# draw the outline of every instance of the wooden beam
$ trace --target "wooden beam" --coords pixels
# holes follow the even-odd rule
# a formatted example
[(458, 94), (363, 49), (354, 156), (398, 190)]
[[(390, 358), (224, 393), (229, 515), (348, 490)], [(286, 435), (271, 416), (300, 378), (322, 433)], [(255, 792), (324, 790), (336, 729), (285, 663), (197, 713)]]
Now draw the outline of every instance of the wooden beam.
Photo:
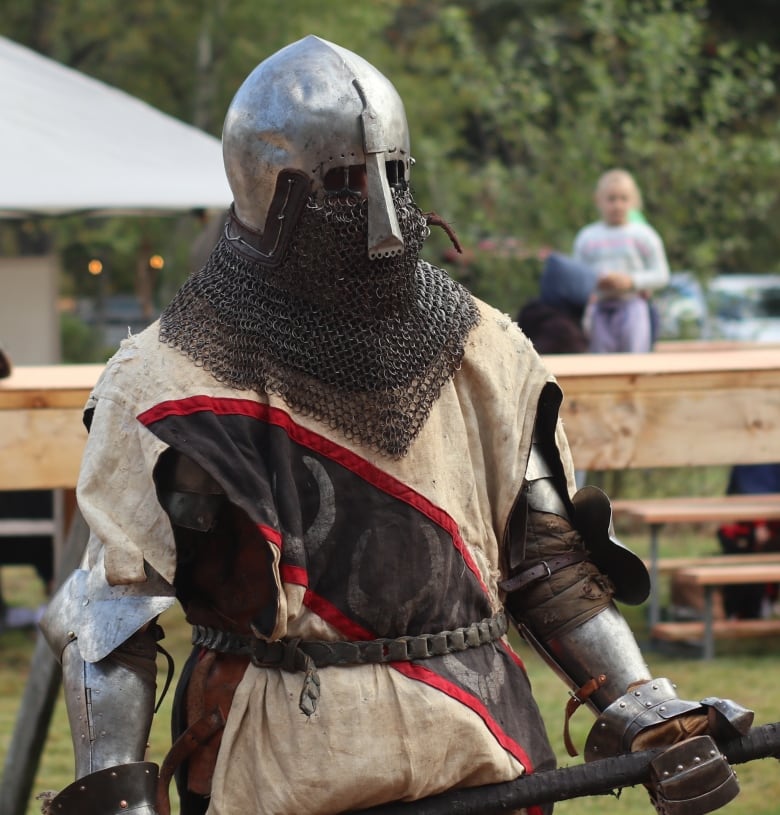
[(0, 489), (9, 490), (71, 488), (75, 486), (87, 434), (81, 418), (82, 409), (57, 409), (0, 410)]
[[(577, 468), (588, 470), (723, 465), (780, 461), (780, 350), (776, 347), (745, 348), (681, 351), (674, 353), (548, 356), (545, 361), (564, 391), (562, 414)], [(82, 409), (104, 366), (98, 365), (18, 366), (9, 378), (0, 381), (0, 490), (66, 488), (75, 486), (86, 434), (81, 419)]]
[(546, 358), (564, 391), (562, 415), (577, 468), (589, 470), (627, 469), (645, 467), (728, 465), (735, 463), (765, 463), (780, 460), (780, 351), (776, 348), (751, 348), (736, 350), (681, 352), (673, 354), (571, 355)]
[(83, 408), (103, 369), (103, 365), (54, 365), (50, 366), (15, 366), (10, 377), (0, 380), (0, 490), (74, 488), (87, 435), (82, 420)]
[(104, 365), (91, 364), (85, 365), (14, 366), (10, 377), (0, 380), (0, 410), (65, 408), (81, 411), (91, 391), (103, 370)]

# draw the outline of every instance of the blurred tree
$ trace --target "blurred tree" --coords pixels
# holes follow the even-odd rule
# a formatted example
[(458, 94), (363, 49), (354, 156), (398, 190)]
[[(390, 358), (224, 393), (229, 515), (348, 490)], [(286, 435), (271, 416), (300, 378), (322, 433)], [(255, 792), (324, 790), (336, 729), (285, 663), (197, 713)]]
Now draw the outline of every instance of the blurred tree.
[[(648, 216), (664, 237), (672, 264), (705, 275), (723, 269), (777, 270), (780, 266), (780, 238), (773, 226), (780, 213), (780, 146), (776, 86), (778, 29), (770, 22), (774, 2), (738, 3), (734, 0), (380, 0), (335, 4), (298, 0), (278, 4), (239, 0), (140, 0), (122, 5), (110, 0), (3, 0), (0, 33), (146, 100), (162, 110), (218, 136), (226, 108), (239, 83), (262, 58), (306, 33), (316, 33), (361, 53), (391, 77), (404, 98), (412, 131), (415, 191), (422, 208), (436, 210), (451, 223), (470, 251), (467, 264), (449, 264), (476, 292), (512, 313), (537, 282), (536, 247), (551, 245), (567, 251), (578, 227), (595, 217), (591, 190), (602, 169), (619, 163), (634, 172), (643, 189)], [(116, 282), (130, 290), (146, 242), (167, 258), (158, 284), (167, 295), (189, 271), (186, 241), (192, 239), (196, 221), (187, 219), (131, 219), (78, 226), (75, 218), (58, 221), (53, 239), (58, 246), (77, 242), (79, 229), (105, 233), (102, 243), (115, 242), (122, 269)], [(18, 231), (14, 241), (46, 243), (45, 224)], [(450, 245), (438, 230), (425, 251), (438, 262)], [(7, 230), (0, 227), (0, 248), (9, 246)]]
[[(551, 244), (567, 252), (577, 228), (596, 217), (591, 194), (599, 173), (618, 164), (634, 172), (643, 190), (648, 216), (664, 237), (672, 265), (708, 275), (715, 271), (740, 267), (758, 270), (780, 269), (780, 247), (773, 224), (779, 210), (780, 146), (777, 136), (776, 55), (754, 35), (745, 47), (715, 37), (704, 0), (589, 0), (582, 2), (426, 2), (404, 2), (387, 34), (398, 42), (409, 87), (406, 104), (418, 136), (414, 148), (427, 199), (457, 226), (465, 243), (475, 247), (486, 232), (498, 238), (514, 235), (529, 246)], [(469, 271), (473, 289), (513, 312), (526, 280), (517, 280), (517, 264), (482, 256)]]
[[(141, 0), (121, 5), (112, 0), (3, 0), (0, 33), (67, 65), (136, 96), (167, 113), (219, 137), (226, 109), (238, 86), (252, 68), (266, 56), (291, 41), (313, 32), (339, 42), (349, 40), (355, 50), (372, 54), (378, 65), (392, 53), (381, 41), (381, 33), (397, 3), (392, 0), (323, 7), (319, 0), (293, 0), (285, 4), (261, 4), (248, 0)], [(111, 286), (130, 293), (148, 248), (167, 258), (159, 288), (169, 297), (189, 272), (189, 252), (179, 242), (193, 240), (195, 219), (189, 213), (179, 218), (76, 218), (7, 222), (0, 224), (0, 248), (6, 255), (39, 251), (41, 246), (67, 247), (77, 243), (114, 245), (115, 261)], [(82, 268), (72, 269), (66, 264), (67, 276), (76, 275), (69, 288), (78, 289)]]

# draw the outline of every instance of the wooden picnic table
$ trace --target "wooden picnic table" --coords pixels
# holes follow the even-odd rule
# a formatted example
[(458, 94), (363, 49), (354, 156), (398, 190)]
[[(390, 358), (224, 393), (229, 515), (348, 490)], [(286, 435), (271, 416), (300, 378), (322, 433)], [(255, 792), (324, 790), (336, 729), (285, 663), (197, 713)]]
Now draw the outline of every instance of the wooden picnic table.
[[(683, 569), (676, 573), (681, 584), (704, 589), (703, 647), (702, 654), (705, 659), (713, 659), (715, 652), (715, 628), (713, 592), (716, 588), (731, 585), (740, 585), (780, 583), (780, 563), (762, 563), (715, 566), (700, 566)], [(761, 635), (780, 636), (780, 619), (768, 620), (725, 621), (724, 630), (720, 633), (726, 633), (726, 627), (730, 623), (734, 632), (739, 632), (740, 627), (751, 629), (752, 636)], [(728, 562), (728, 556), (723, 560)]]
[(658, 566), (660, 545), (659, 539), (662, 528), (669, 524), (692, 523), (706, 523), (721, 524), (745, 520), (780, 520), (780, 494), (761, 495), (734, 495), (711, 497), (674, 497), (653, 499), (619, 500), (613, 502), (613, 513), (617, 526), (622, 521), (638, 522), (649, 528), (649, 566), (651, 581), (651, 594), (649, 600), (649, 620), (651, 627), (660, 621), (660, 575)]

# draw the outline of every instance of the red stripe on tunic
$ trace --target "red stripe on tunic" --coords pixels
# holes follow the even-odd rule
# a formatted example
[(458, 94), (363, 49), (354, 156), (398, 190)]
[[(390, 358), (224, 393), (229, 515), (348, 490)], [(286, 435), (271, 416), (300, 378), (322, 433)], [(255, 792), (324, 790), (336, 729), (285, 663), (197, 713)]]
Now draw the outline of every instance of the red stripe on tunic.
[(420, 664), (404, 662), (388, 663), (399, 672), (410, 678), (424, 683), (439, 690), (447, 695), (463, 704), (479, 716), (500, 745), (518, 760), (523, 766), (526, 772), (533, 772), (533, 765), (528, 755), (521, 746), (507, 735), (499, 724), (491, 715), (482, 702), (453, 683)]
[(264, 524), (257, 524), (258, 529), (265, 539), (267, 541), (273, 544), (279, 548), (282, 546), (282, 537), (279, 531)]
[(355, 641), (362, 641), (374, 639), (377, 635), (369, 629), (363, 627), (347, 616), (338, 608), (323, 597), (308, 589), (304, 596), (304, 604), (313, 612), (344, 634), (346, 638)]
[[(533, 771), (533, 766), (527, 754), (519, 744), (508, 736), (501, 726), (478, 699), (451, 682), (422, 665), (418, 663), (396, 661), (387, 664), (411, 679), (419, 681), (433, 687), (465, 705), (480, 717), (499, 744), (518, 760), (529, 773)], [(326, 600), (308, 589), (304, 598), (304, 604), (315, 613), (354, 641), (373, 639), (375, 635), (369, 630), (357, 625)], [(524, 670), (523, 661), (501, 640), (499, 643), (514, 662)]]
[(303, 567), (296, 566), (288, 564), (280, 564), (280, 576), (284, 582), (307, 587), (309, 582), (307, 570)]
[(244, 399), (219, 398), (200, 395), (160, 403), (138, 415), (138, 420), (146, 426), (172, 416), (186, 416), (201, 412), (209, 412), (215, 415), (238, 415), (263, 421), (283, 429), (291, 439), (340, 464), (369, 483), (419, 511), (448, 533), (467, 567), (475, 577), (484, 593), (489, 594), (481, 575), (462, 538), (456, 522), (446, 512), (400, 481), (359, 456), (321, 435), (299, 425), (284, 411), (264, 404)]

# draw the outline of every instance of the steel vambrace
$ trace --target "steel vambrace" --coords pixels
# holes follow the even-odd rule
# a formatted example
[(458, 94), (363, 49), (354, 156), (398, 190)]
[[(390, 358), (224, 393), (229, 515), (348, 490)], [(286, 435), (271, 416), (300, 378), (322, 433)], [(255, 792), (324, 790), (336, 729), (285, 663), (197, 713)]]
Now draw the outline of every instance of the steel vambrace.
[[(153, 716), (156, 690), (154, 677), (125, 666), (115, 652), (97, 663), (85, 662), (75, 643), (65, 648), (62, 657), (64, 694), (74, 747), (76, 779), (114, 765), (144, 761)], [(154, 649), (154, 637), (149, 633), (150, 645)]]

